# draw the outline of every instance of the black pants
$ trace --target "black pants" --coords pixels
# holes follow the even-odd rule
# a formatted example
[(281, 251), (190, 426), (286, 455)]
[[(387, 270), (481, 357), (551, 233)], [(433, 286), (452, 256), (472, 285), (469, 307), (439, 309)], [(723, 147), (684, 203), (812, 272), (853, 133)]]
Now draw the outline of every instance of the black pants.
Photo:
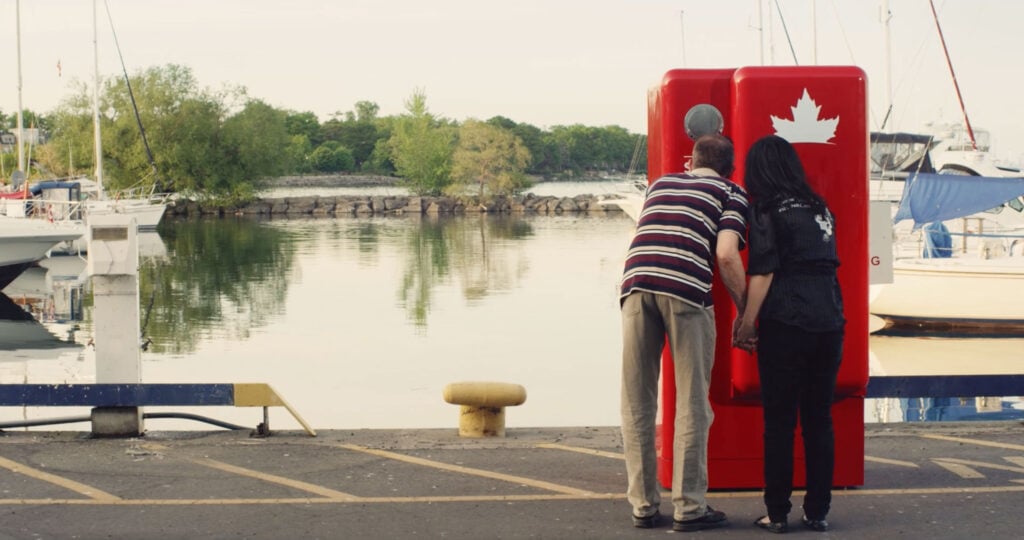
[(830, 508), (834, 460), (834, 440), (831, 412), (834, 390), (842, 353), (843, 331), (815, 333), (774, 321), (764, 320), (758, 324), (758, 362), (764, 411), (765, 477), (764, 501), (771, 521), (784, 521), (792, 507), (790, 500), (793, 489), (794, 435), (799, 415), (804, 447), (807, 483), (803, 509), (808, 519), (824, 519)]

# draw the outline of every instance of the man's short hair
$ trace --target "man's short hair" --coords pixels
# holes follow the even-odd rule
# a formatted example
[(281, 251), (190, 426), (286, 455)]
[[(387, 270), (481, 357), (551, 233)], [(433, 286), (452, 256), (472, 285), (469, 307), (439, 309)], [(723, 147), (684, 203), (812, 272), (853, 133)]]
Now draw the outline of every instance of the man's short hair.
[(722, 177), (729, 177), (734, 171), (734, 150), (732, 142), (724, 136), (719, 134), (711, 134), (699, 137), (694, 144), (692, 160), (694, 168), (709, 168), (715, 171)]

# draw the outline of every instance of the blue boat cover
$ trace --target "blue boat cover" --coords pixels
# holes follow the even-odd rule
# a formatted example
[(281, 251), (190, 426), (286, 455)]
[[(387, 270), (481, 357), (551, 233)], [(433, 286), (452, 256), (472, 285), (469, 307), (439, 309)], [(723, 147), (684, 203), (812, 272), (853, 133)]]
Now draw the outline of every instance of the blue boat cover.
[(69, 190), (78, 188), (81, 185), (77, 182), (55, 181), (42, 181), (30, 186), (30, 191), (34, 196), (38, 196), (44, 189), (69, 189)]
[(1024, 194), (1024, 177), (994, 177), (972, 176), (926, 173), (914, 173), (907, 178), (898, 210), (894, 218), (896, 223), (906, 219), (913, 219), (915, 229), (927, 223), (958, 218), (989, 210)]

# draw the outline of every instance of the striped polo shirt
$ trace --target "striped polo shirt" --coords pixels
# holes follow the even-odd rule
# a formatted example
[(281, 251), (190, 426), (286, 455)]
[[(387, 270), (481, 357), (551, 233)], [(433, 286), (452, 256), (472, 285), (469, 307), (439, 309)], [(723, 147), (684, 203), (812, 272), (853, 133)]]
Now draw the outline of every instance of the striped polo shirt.
[(687, 174), (669, 175), (658, 179), (648, 187), (644, 205), (627, 255), (620, 291), (620, 303), (633, 291), (642, 291), (667, 295), (699, 307), (712, 306), (711, 288), (717, 236), (720, 229), (733, 231), (740, 236), (739, 246), (742, 250), (746, 242), (748, 201), (744, 190), (732, 182), (718, 176), (711, 169), (697, 169)]

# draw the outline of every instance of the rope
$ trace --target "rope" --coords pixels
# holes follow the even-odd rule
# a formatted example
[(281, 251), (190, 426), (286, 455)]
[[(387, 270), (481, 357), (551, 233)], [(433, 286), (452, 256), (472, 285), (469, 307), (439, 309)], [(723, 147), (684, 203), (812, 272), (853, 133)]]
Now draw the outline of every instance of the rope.
[(155, 183), (160, 181), (158, 174), (157, 168), (141, 119), (130, 81), (123, 58), (116, 32), (113, 22), (108, 3), (104, 0), (104, 4), (108, 17), (115, 45), (117, 50), (128, 92), (145, 151), (155, 177)]
[(778, 0), (775, 0), (775, 5), (788, 43), (791, 53), (793, 57), (794, 65), (800, 66), (798, 61), (792, 41), (780, 6)]
[(1024, 238), (1024, 234), (1001, 234), (979, 233), (965, 233), (950, 232), (942, 234), (947, 234), (951, 236), (975, 237), (982, 238)]
[(929, 0), (930, 6), (943, 49), (945, 57), (954, 85), (961, 110), (968, 133), (974, 150), (978, 150), (977, 144), (974, 132), (968, 117), (957, 78), (955, 74), (942, 29), (939, 22), (935, 6), (933, 0)]
[(142, 347), (144, 351), (147, 349), (150, 341), (146, 336), (146, 328), (147, 328), (155, 301), (156, 289), (160, 282), (159, 277), (160, 273), (158, 269), (151, 283), (150, 297), (146, 308), (144, 318), (140, 330), (140, 343), (143, 343)]

